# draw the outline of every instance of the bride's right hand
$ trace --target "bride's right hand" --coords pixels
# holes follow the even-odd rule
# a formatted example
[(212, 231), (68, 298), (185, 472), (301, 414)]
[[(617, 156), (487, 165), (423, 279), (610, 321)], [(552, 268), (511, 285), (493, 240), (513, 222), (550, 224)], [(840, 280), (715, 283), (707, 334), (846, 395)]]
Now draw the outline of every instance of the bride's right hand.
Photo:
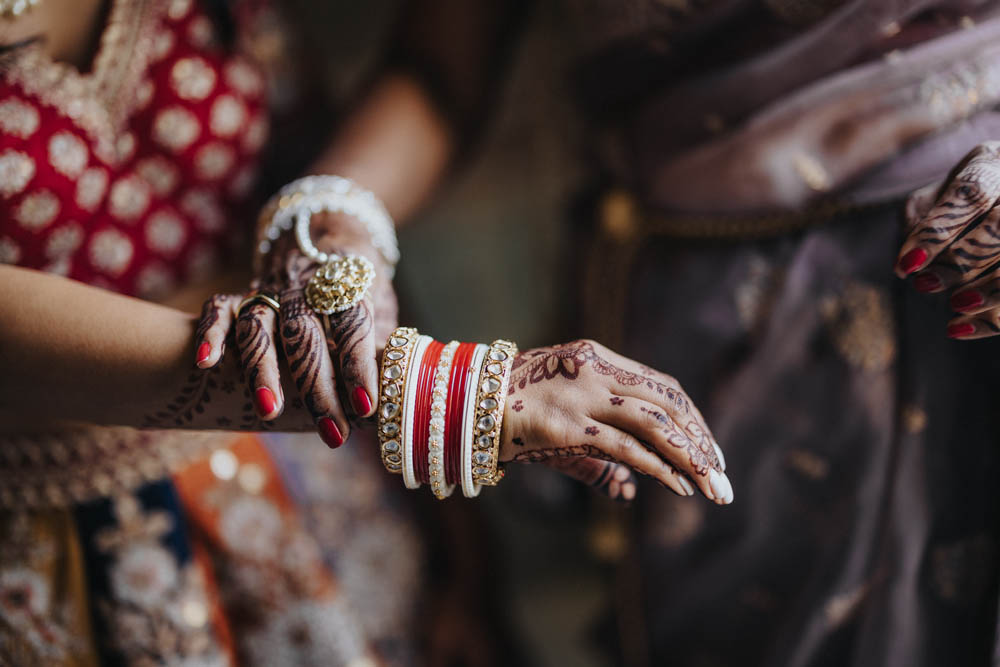
[(733, 502), (733, 489), (726, 474), (723, 454), (698, 410), (674, 378), (619, 355), (591, 340), (578, 340), (567, 344), (529, 350), (518, 355), (513, 366), (505, 411), (500, 460), (505, 461), (543, 462), (579, 478), (581, 469), (595, 478), (599, 476), (598, 460), (615, 462), (604, 466), (605, 485), (623, 477), (618, 463), (657, 480), (680, 495), (694, 495), (694, 485), (707, 497), (720, 505)]

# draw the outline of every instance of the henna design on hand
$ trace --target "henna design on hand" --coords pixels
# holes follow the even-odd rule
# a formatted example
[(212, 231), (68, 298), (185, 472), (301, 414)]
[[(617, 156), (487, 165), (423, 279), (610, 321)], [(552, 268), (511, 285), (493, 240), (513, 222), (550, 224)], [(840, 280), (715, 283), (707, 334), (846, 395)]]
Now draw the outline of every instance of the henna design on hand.
[(306, 301), (302, 290), (288, 290), (281, 296), (281, 329), (282, 343), (287, 361), (296, 387), (308, 411), (315, 417), (326, 416), (326, 411), (318, 403), (316, 392), (322, 366), (321, 356), (325, 351), (326, 341), (323, 335), (322, 325)]
[(341, 380), (349, 387), (364, 387), (368, 385), (361, 366), (373, 364), (374, 352), (373, 338), (374, 324), (370, 302), (371, 298), (367, 297), (354, 307), (327, 317), (327, 339), (331, 356), (340, 360)]
[(667, 440), (671, 445), (687, 452), (691, 466), (698, 475), (704, 476), (708, 475), (710, 469), (721, 470), (721, 465), (715, 453), (714, 444), (697, 424), (693, 421), (688, 425), (687, 434), (683, 433), (675, 422), (666, 415), (658, 411), (640, 407), (640, 411), (647, 414), (658, 422), (667, 436)]
[(615, 406), (619, 406), (623, 405), (625, 401), (622, 397), (614, 396), (609, 399), (611, 405)]
[(513, 403), (512, 408), (515, 412), (519, 412), (524, 409), (524, 406), (522, 400), (518, 399)]
[(514, 437), (512, 440), (513, 444), (517, 445), (517, 446), (521, 447), (525, 446), (525, 444), (522, 438), (518, 437)]
[(598, 427), (594, 426), (590, 426), (585, 428), (585, 434), (588, 435), (594, 436), (599, 434), (599, 430)]
[[(210, 408), (215, 392), (219, 391), (229, 395), (236, 391), (236, 385), (230, 380), (220, 380), (224, 369), (220, 364), (211, 369), (192, 372), (188, 377), (176, 396), (162, 409), (142, 419), (142, 428), (180, 428), (193, 427), (196, 421), (203, 422), (203, 416)], [(272, 424), (259, 418), (251, 400), (249, 389), (245, 385), (242, 389), (243, 399), (239, 414), (218, 416), (214, 418), (215, 426), (228, 430), (261, 431), (272, 429)]]
[(265, 328), (261, 316), (268, 307), (260, 303), (244, 308), (237, 318), (237, 343), (240, 350), (242, 364), (248, 375), (248, 380), (250, 387), (256, 387), (260, 371), (260, 364), (265, 355), (271, 350), (271, 337)]
[(530, 384), (534, 384), (560, 377), (567, 380), (577, 380), (581, 369), (588, 364), (598, 374), (612, 377), (619, 385), (632, 387), (645, 384), (648, 389), (655, 391), (673, 404), (676, 409), (685, 413), (690, 412), (690, 405), (685, 396), (674, 388), (651, 377), (647, 377), (620, 367), (608, 361), (599, 355), (591, 341), (582, 340), (567, 344), (532, 350), (519, 354), (513, 363), (509, 395), (514, 395), (517, 389), (523, 389)]

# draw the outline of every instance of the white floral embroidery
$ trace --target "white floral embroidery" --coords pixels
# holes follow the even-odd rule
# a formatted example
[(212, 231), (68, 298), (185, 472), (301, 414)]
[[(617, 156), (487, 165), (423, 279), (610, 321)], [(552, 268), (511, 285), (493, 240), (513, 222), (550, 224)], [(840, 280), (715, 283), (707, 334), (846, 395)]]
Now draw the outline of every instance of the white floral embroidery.
[(104, 229), (94, 235), (90, 242), (89, 253), (91, 263), (97, 268), (103, 272), (114, 277), (121, 275), (126, 269), (131, 261), (133, 254), (133, 247), (129, 238), (115, 229)]
[(246, 107), (241, 101), (231, 95), (225, 94), (219, 96), (212, 106), (210, 120), (210, 130), (219, 137), (231, 137), (240, 129), (247, 117)]
[(197, 48), (202, 49), (209, 46), (213, 42), (214, 36), (214, 30), (211, 22), (206, 16), (200, 15), (191, 20), (187, 29), (187, 36), (190, 43)]
[(155, 35), (152, 42), (152, 55), (151, 62), (156, 62), (165, 58), (173, 48), (175, 42), (175, 38), (173, 32), (166, 30), (162, 30)]
[(24, 197), (15, 212), (14, 217), (24, 228), (34, 231), (44, 228), (54, 221), (61, 208), (58, 198), (49, 190), (39, 190)]
[(153, 299), (162, 297), (169, 293), (176, 285), (172, 273), (164, 265), (156, 263), (144, 267), (139, 273), (136, 280), (136, 291), (142, 298)]
[(74, 179), (78, 178), (87, 164), (88, 158), (87, 145), (73, 133), (64, 131), (54, 134), (50, 139), (48, 146), (48, 153), (49, 159), (55, 169), (69, 178)]
[(171, 0), (167, 12), (169, 18), (174, 21), (179, 21), (187, 16), (191, 9), (192, 5), (192, 0)]
[(21, 256), (21, 249), (12, 239), (5, 237), (0, 237), (0, 263), (7, 264), (17, 264)]
[(161, 196), (166, 196), (176, 187), (179, 177), (178, 172), (173, 163), (162, 156), (153, 156), (140, 160), (136, 166), (136, 172), (148, 183), (155, 193)]
[(103, 199), (108, 185), (108, 174), (103, 168), (91, 167), (84, 171), (77, 182), (76, 195), (76, 202), (83, 210), (94, 211)]
[(45, 246), (45, 256), (51, 260), (56, 260), (72, 254), (80, 247), (83, 239), (83, 231), (80, 224), (73, 222), (67, 224), (59, 227), (51, 232)]
[(9, 148), (0, 155), (0, 194), (7, 199), (23, 191), (35, 174), (36, 168), (34, 160), (26, 154)]
[(121, 135), (116, 139), (115, 146), (118, 157), (120, 163), (129, 161), (133, 156), (135, 152), (137, 144), (136, 139), (134, 134), (128, 132)]
[(146, 243), (151, 249), (169, 257), (176, 255), (186, 239), (186, 231), (182, 220), (172, 212), (160, 210), (150, 216), (146, 226)]
[(200, 127), (197, 117), (189, 111), (181, 107), (174, 106), (163, 110), (156, 116), (153, 126), (153, 137), (161, 145), (174, 152), (181, 152), (190, 146), (197, 138), (200, 131)]
[(64, 257), (46, 265), (43, 269), (44, 272), (61, 276), (68, 276), (69, 273), (72, 267), (72, 263), (69, 257)]
[(152, 81), (147, 79), (140, 84), (136, 91), (136, 107), (138, 110), (145, 109), (151, 101), (155, 92), (155, 86)]
[(0, 130), (23, 139), (29, 138), (38, 128), (40, 124), (40, 115), (35, 107), (18, 99), (11, 98), (0, 102)]
[(219, 518), (219, 531), (223, 541), (230, 550), (255, 560), (271, 561), (277, 558), (282, 536), (283, 522), (280, 514), (272, 503), (261, 497), (246, 495), (226, 504)]
[(226, 65), (224, 72), (225, 81), (231, 87), (245, 96), (252, 97), (260, 94), (263, 89), (263, 80), (257, 69), (242, 59), (235, 59)]
[(245, 151), (252, 153), (259, 151), (267, 141), (269, 130), (267, 119), (262, 115), (258, 115), (251, 120), (243, 137), (242, 145)]
[(255, 167), (251, 166), (246, 166), (237, 171), (230, 183), (229, 188), (229, 192), (234, 198), (241, 199), (248, 195), (256, 181), (257, 171)]
[(122, 221), (131, 222), (143, 214), (149, 205), (151, 196), (149, 187), (143, 179), (135, 174), (129, 174), (115, 182), (111, 188), (109, 200), (111, 214)]
[(216, 83), (216, 73), (206, 61), (197, 57), (187, 57), (179, 60), (172, 66), (170, 79), (172, 87), (180, 97), (187, 100), (198, 101), (203, 100), (209, 96)]
[(232, 167), (236, 158), (234, 151), (230, 146), (216, 142), (205, 145), (195, 154), (195, 168), (199, 177), (206, 180), (213, 180), (223, 177)]
[(50, 658), (64, 658), (70, 639), (64, 629), (52, 622), (52, 597), (48, 581), (38, 572), (23, 566), (14, 566), (0, 570), (0, 618), (26, 641), (38, 655)]
[(197, 227), (202, 231), (208, 233), (216, 233), (224, 229), (226, 218), (225, 213), (215, 195), (210, 191), (203, 189), (188, 190), (181, 198), (180, 207), (182, 211), (193, 218)]

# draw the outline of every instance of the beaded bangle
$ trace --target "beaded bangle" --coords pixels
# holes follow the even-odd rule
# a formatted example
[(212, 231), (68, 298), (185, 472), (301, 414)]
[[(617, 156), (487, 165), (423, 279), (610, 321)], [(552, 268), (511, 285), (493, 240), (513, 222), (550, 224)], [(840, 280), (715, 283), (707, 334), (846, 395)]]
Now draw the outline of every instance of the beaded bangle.
[(445, 471), (446, 483), (453, 485), (459, 484), (461, 477), (462, 455), (461, 457), (462, 424), (469, 385), (469, 376), (472, 368), (471, 361), (477, 345), (470, 343), (463, 343), (457, 348), (452, 366), (448, 391), (447, 417), (445, 435)]
[(374, 194), (346, 178), (329, 175), (315, 175), (298, 179), (284, 186), (264, 208), (258, 234), (258, 255), (265, 255), (270, 251), (272, 244), (281, 234), (294, 228), (299, 246), (305, 255), (322, 264), (334, 258), (318, 250), (312, 242), (309, 228), (312, 215), (323, 211), (347, 214), (359, 220), (365, 227), (371, 239), (372, 244), (392, 268), (398, 263), (400, 255), (393, 221), (382, 204)]
[(490, 346), (482, 367), (481, 378), (477, 393), (475, 430), (477, 434), (475, 441), (475, 450), (472, 455), (472, 476), (475, 483), (492, 486), (497, 484), (503, 476), (503, 472), (498, 463), (500, 436), (502, 425), (504, 406), (513, 359), (518, 350), (514, 343), (504, 340), (496, 340)]
[(466, 394), (462, 412), (461, 431), (461, 443), (460, 480), (464, 497), (471, 498), (478, 496), (481, 490), (481, 486), (473, 481), (473, 457), (475, 434), (474, 424), (476, 415), (476, 402), (484, 360), (488, 351), (488, 346), (481, 344), (477, 344), (473, 352), (469, 367), (468, 390)]
[(405, 431), (401, 403), (405, 396), (407, 372), (418, 335), (417, 329), (401, 327), (395, 330), (389, 338), (383, 352), (380, 373), (380, 399), (381, 405), (378, 418), (378, 432), (382, 461), (387, 470), (392, 473), (400, 473), (402, 469), (402, 450), (401, 441)]
[(428, 462), (428, 451), (429, 427), (431, 416), (432, 393), (433, 383), (438, 362), (445, 345), (438, 341), (432, 341), (428, 346), (421, 363), (419, 377), (415, 389), (417, 393), (414, 422), (413, 458), (417, 481), (422, 484), (429, 483)]
[(402, 434), (403, 454), (403, 472), (404, 484), (407, 489), (419, 489), (420, 483), (416, 476), (414, 454), (415, 427), (417, 423), (414, 418), (415, 414), (417, 393), (415, 389), (418, 380), (423, 358), (429, 345), (434, 341), (431, 337), (422, 335), (417, 339), (408, 372), (403, 403), (403, 411), (402, 422), (404, 426)]
[(455, 485), (447, 485), (445, 478), (445, 448), (446, 414), (448, 402), (449, 381), (455, 352), (459, 345), (458, 341), (450, 341), (442, 350), (434, 373), (429, 415), (427, 449), (427, 478), (435, 497), (441, 500), (451, 495)]

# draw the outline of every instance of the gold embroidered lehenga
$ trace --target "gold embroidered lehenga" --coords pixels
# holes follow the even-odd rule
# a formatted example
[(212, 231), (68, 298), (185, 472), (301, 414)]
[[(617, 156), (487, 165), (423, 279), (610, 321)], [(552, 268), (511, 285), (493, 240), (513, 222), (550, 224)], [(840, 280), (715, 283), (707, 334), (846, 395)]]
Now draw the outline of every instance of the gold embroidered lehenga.
[[(412, 661), (411, 617), (422, 560), (420, 543), (361, 440), (332, 455), (314, 436), (236, 436), (220, 433), (81, 427), (48, 434), (0, 435), (0, 665), (142, 665), (315, 664), (338, 665), (406, 664)], [(202, 4), (189, 0), (115, 0), (92, 71), (86, 75), (50, 61), (34, 46), (7, 56), (0, 78), (0, 261), (52, 272), (128, 294), (157, 298), (202, 279), (236, 246), (237, 223), (250, 200), (268, 128), (264, 79), (238, 33), (232, 45), (224, 43)], [(237, 28), (248, 30), (268, 18), (267, 8), (251, 1), (231, 4)], [(212, 391), (231, 393), (245, 389), (223, 384)], [(385, 567), (386, 553), (407, 554)]]

